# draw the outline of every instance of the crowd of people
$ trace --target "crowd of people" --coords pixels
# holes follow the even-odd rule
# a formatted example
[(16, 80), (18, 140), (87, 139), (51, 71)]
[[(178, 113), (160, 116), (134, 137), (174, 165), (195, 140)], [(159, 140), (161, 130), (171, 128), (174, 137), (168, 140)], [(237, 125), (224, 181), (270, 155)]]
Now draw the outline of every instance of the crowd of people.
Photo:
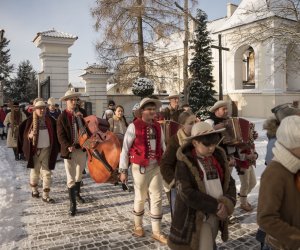
[[(216, 238), (219, 231), (224, 242), (230, 238), (229, 223), (238, 223), (232, 216), (238, 199), (240, 208), (247, 213), (253, 211), (254, 205), (249, 203), (248, 196), (256, 184), (255, 168), (258, 155), (255, 149), (255, 141), (258, 136), (254, 124), (247, 120), (228, 117), (229, 103), (222, 100), (216, 102), (209, 110), (210, 117), (203, 121), (194, 115), (188, 105), (179, 105), (179, 93), (169, 93), (169, 106), (163, 109), (161, 101), (154, 96), (144, 98), (133, 109), (134, 119), (129, 124), (124, 115), (124, 107), (110, 100), (102, 118), (107, 122), (107, 127), (118, 139), (122, 148), (118, 168), (120, 183), (127, 184), (128, 178), (132, 178), (134, 187), (133, 216), (133, 236), (138, 237), (145, 237), (143, 222), (146, 200), (149, 204), (153, 239), (174, 249), (212, 250), (217, 249)], [(50, 195), (52, 175), (58, 156), (64, 160), (66, 175), (66, 182), (70, 203), (69, 214), (74, 217), (77, 212), (77, 202), (86, 203), (81, 194), (82, 177), (87, 161), (87, 151), (79, 144), (81, 127), (85, 124), (86, 111), (81, 107), (80, 93), (69, 90), (60, 99), (67, 106), (62, 112), (58, 109), (54, 97), (46, 101), (39, 98), (34, 100), (27, 115), (21, 111), (17, 102), (12, 103), (10, 113), (4, 105), (0, 110), (0, 131), (1, 139), (7, 139), (7, 146), (13, 149), (16, 160), (25, 159), (30, 170), (29, 182), (32, 198), (40, 198), (38, 183), (42, 180), (42, 201), (50, 204), (55, 202), (54, 195)], [(287, 103), (271, 109), (275, 116), (266, 120), (264, 125), (268, 138), (266, 161), (267, 166), (261, 178), (257, 214), (258, 231), (257, 240), (261, 242), (261, 249), (270, 250), (280, 249), (293, 250), (300, 250), (300, 153), (300, 110)], [(165, 192), (169, 202), (172, 221), (169, 236), (165, 235), (161, 229), (163, 192)], [(236, 190), (235, 180), (230, 176), (234, 168), (237, 172), (240, 180), (240, 189)]]

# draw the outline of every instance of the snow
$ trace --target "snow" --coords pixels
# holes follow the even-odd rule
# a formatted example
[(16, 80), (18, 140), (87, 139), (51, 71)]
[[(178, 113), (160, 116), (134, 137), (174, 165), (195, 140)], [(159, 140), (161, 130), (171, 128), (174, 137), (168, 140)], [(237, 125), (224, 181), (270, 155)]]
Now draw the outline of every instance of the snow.
[[(0, 170), (1, 174), (0, 181), (0, 247), (9, 241), (12, 246), (23, 237), (26, 237), (26, 232), (23, 230), (22, 215), (26, 208), (26, 202), (28, 199), (28, 193), (29, 185), (27, 181), (29, 178), (29, 169), (26, 172), (28, 178), (20, 178), (19, 176), (25, 172), (25, 171), (17, 171), (21, 168), (25, 168), (25, 162), (15, 162), (12, 149), (8, 149), (6, 146), (6, 141), (0, 139)], [(259, 136), (256, 142), (256, 149), (259, 155), (257, 166), (255, 170), (257, 178), (257, 184), (255, 188), (249, 196), (250, 202), (257, 201), (260, 177), (265, 168), (264, 160), (267, 142), (267, 138), (264, 131), (262, 129), (263, 119), (247, 118), (254, 123)], [(235, 170), (233, 172), (233, 176), (236, 180), (237, 190), (239, 190), (240, 182)], [(253, 217), (249, 217), (249, 220), (254, 220)], [(251, 221), (251, 223), (255, 223), (255, 221)]]

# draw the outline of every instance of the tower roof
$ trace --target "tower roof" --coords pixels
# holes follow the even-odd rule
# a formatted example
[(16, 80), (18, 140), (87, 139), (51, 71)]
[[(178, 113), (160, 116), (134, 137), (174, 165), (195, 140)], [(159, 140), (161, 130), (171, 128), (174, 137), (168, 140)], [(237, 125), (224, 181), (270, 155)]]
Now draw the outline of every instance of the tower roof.
[(293, 11), (294, 7), (292, 6), (290, 1), (286, 0), (242, 0), (238, 7), (233, 14), (225, 23), (225, 24), (214, 32), (218, 32), (222, 31), (250, 23), (267, 18), (275, 16), (292, 20), (296, 20), (295, 14)]
[(78, 39), (78, 37), (64, 32), (58, 31), (53, 28), (54, 29), (42, 32), (38, 32), (36, 36), (33, 40), (33, 42), (40, 36), (47, 37), (51, 37), (68, 39)]

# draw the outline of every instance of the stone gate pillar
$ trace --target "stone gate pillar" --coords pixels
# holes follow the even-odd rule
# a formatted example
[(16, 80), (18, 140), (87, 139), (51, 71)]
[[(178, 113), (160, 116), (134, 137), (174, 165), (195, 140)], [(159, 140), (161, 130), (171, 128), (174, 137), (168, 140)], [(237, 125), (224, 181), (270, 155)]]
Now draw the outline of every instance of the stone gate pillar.
[(86, 83), (86, 93), (89, 97), (89, 101), (92, 102), (92, 113), (101, 118), (103, 113), (107, 106), (107, 91), (106, 87), (108, 79), (114, 74), (107, 72), (107, 67), (94, 64), (94, 65), (89, 66), (84, 70), (86, 71), (81, 77)]
[[(42, 32), (37, 33), (36, 37), (34, 38), (33, 42), (37, 47), (41, 49), (41, 53), (39, 55), (41, 62), (41, 71), (39, 74), (39, 96), (45, 98), (49, 98), (45, 95), (48, 95), (57, 98), (57, 99), (64, 95), (64, 94), (68, 88), (69, 78), (69, 59), (71, 55), (68, 50), (79, 37), (62, 32), (57, 31), (53, 29), (48, 31)], [(49, 87), (50, 94), (46, 89), (41, 96), (40, 83), (46, 80), (50, 76), (50, 89)]]

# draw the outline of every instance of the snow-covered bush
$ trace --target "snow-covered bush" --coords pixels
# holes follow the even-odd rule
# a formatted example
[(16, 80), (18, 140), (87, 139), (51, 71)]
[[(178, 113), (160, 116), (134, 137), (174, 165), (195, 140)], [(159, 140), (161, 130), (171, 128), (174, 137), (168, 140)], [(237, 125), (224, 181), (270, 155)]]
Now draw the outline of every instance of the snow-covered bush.
[(152, 80), (149, 79), (144, 77), (138, 77), (134, 82), (132, 86), (132, 91), (134, 95), (139, 96), (142, 98), (152, 95), (154, 91), (154, 86)]

